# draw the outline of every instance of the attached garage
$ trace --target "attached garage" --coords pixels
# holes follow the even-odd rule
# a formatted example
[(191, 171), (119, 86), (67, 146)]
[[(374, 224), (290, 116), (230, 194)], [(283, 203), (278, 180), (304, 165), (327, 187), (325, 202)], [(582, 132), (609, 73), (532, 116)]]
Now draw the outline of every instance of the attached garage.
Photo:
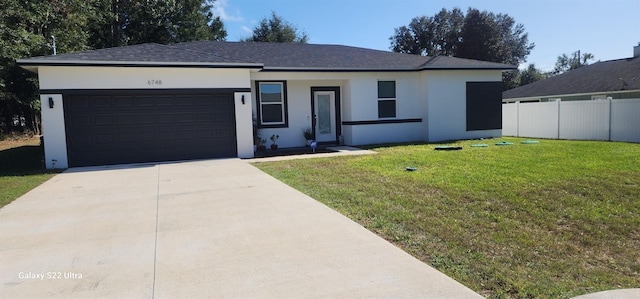
[(68, 162), (70, 167), (179, 160), (232, 157), (237, 157), (236, 124), (233, 92), (221, 89), (193, 90), (100, 90), (68, 91), (63, 93)]

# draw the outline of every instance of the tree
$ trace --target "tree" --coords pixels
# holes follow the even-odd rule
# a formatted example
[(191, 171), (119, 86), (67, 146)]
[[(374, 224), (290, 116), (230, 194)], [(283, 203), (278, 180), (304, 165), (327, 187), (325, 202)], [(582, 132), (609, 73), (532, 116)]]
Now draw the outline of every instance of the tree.
[(519, 86), (523, 86), (538, 81), (546, 79), (548, 75), (535, 67), (535, 64), (529, 64), (527, 68), (526, 69), (519, 72)]
[(465, 58), (504, 63), (514, 65), (518, 65), (524, 61), (535, 45), (528, 42), (528, 36), (522, 24), (517, 24), (513, 18), (505, 14), (495, 14), (490, 12), (469, 8), (461, 32), (461, 42), (455, 56)]
[(305, 32), (298, 32), (296, 27), (279, 16), (272, 11), (270, 19), (264, 18), (260, 22), (253, 30), (253, 35), (243, 41), (254, 42), (268, 42), (291, 43), (293, 42), (298, 43), (307, 43), (308, 37)]
[[(39, 127), (39, 106), (37, 82), (35, 74), (26, 71), (16, 65), (16, 59), (27, 57), (52, 54), (52, 35), (57, 38), (56, 49), (61, 52), (75, 51), (88, 49), (87, 42), (88, 35), (85, 29), (88, 19), (89, 5), (81, 0), (37, 0), (31, 1), (5, 0), (0, 3), (0, 124), (3, 130), (21, 130), (25, 129), (37, 132)], [(24, 118), (26, 127), (12, 127), (13, 117)]]
[(396, 52), (432, 56), (442, 55), (451, 56), (455, 54), (460, 42), (460, 35), (464, 19), (462, 11), (458, 8), (454, 8), (451, 12), (443, 8), (439, 13), (431, 17), (422, 16), (413, 18), (409, 25), (400, 27), (395, 29), (395, 34), (389, 38), (391, 42), (391, 49)]
[(570, 56), (566, 54), (561, 54), (563, 55), (558, 56), (554, 69), (552, 72), (553, 75), (557, 75), (586, 65), (589, 65), (589, 61), (596, 59), (593, 54), (589, 53), (584, 53), (580, 56), (580, 51), (574, 51)]
[(11, 128), (12, 118), (25, 118), (26, 129), (37, 132), (39, 120), (39, 106), (37, 80), (35, 74), (26, 71), (15, 64), (16, 59), (52, 54), (52, 36), (56, 37), (56, 47), (58, 54), (92, 49), (150, 42), (169, 43), (198, 40), (223, 40), (227, 36), (220, 18), (214, 19), (211, 10), (213, 0), (96, 0), (92, 1), (76, 0), (1, 0), (0, 5), (0, 126), (0, 130), (19, 130), (24, 128)]
[(219, 18), (214, 18), (211, 12), (213, 0), (130, 0), (126, 1), (116, 0), (97, 0), (94, 5), (96, 9), (93, 22), (91, 43), (98, 48), (138, 44), (152, 42), (164, 44), (198, 40), (223, 40), (227, 37), (224, 26)]
[(227, 36), (227, 32), (222, 21), (221, 20), (219, 16), (218, 16), (214, 18), (209, 27), (212, 34), (212, 40), (221, 41), (225, 41)]
[[(514, 19), (506, 14), (496, 14), (471, 8), (469, 8), (465, 16), (460, 9), (456, 8), (450, 11), (443, 9), (432, 17), (423, 16), (414, 18), (409, 25), (396, 28), (394, 35), (389, 38), (392, 50), (397, 52), (432, 56), (443, 55), (517, 65), (523, 62), (535, 46), (533, 43), (529, 43), (528, 36), (523, 25), (516, 23)], [(504, 89), (517, 86), (516, 78), (518, 73), (506, 71), (503, 75)]]

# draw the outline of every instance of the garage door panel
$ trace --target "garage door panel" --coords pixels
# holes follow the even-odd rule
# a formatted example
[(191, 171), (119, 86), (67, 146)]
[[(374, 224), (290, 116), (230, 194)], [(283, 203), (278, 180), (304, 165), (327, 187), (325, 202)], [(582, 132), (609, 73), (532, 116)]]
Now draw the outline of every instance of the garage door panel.
[(111, 126), (113, 123), (113, 116), (111, 115), (98, 115), (94, 117), (93, 122), (96, 126)]
[(216, 119), (214, 113), (210, 112), (199, 112), (201, 113), (197, 113), (196, 116), (197, 120), (201, 122), (208, 122), (215, 121)]
[(178, 122), (184, 122), (193, 123), (196, 118), (195, 118), (193, 113), (182, 113), (178, 115)]
[(81, 98), (81, 101), (85, 101), (87, 104), (86, 106), (78, 107), (76, 108), (85, 108), (83, 107), (92, 108), (107, 108), (112, 106), (112, 101), (111, 97), (110, 97), (99, 96), (90, 98), (86, 97), (87, 98)]
[(136, 119), (136, 123), (141, 124), (152, 124), (156, 122), (156, 116), (154, 115), (140, 114)]
[(75, 127), (80, 127), (89, 125), (91, 123), (88, 115), (73, 115), (69, 118), (67, 118), (68, 122)]
[(148, 96), (139, 96), (135, 102), (135, 105), (139, 107), (146, 107), (153, 106), (155, 101), (154, 102), (154, 97)]
[(65, 121), (67, 128), (67, 141), (70, 167), (83, 166), (208, 158), (233, 157), (237, 156), (234, 103), (232, 93), (217, 94), (213, 91), (209, 94), (191, 94), (185, 91), (171, 91), (166, 94), (144, 94), (139, 92), (128, 95), (121, 95), (126, 91), (113, 91), (114, 95), (96, 94), (64, 95)]
[(107, 144), (115, 142), (113, 134), (95, 134), (96, 138), (95, 142), (98, 144), (102, 144), (107, 143)]
[(129, 97), (117, 96), (119, 97), (114, 97), (111, 99), (111, 103), (112, 107), (117, 108), (123, 108), (132, 107), (133, 105), (133, 97)]
[(117, 116), (116, 120), (116, 124), (121, 125), (129, 125), (134, 124), (134, 119), (135, 119), (134, 115), (120, 115), (122, 116)]
[(155, 101), (157, 106), (162, 106), (169, 107), (174, 106), (174, 104), (172, 100), (174, 98), (167, 96), (157, 96), (152, 99), (152, 101)]
[(177, 117), (175, 114), (171, 114), (166, 113), (162, 114), (157, 115), (157, 122), (160, 123), (173, 123), (177, 122)]

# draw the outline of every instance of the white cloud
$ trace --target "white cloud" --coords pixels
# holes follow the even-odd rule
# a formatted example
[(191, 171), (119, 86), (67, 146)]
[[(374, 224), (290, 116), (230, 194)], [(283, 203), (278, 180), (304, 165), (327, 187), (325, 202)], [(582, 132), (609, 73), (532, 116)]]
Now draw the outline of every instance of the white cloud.
[(228, 8), (228, 4), (227, 0), (216, 0), (214, 3), (212, 11), (213, 11), (214, 15), (214, 16), (218, 16), (224, 21), (235, 22), (239, 22), (244, 21), (244, 19), (241, 15), (240, 16), (238, 11), (236, 11), (236, 15), (232, 15), (227, 12), (226, 9)]
[(253, 31), (252, 29), (246, 26), (241, 26), (241, 29), (247, 33), (252, 33)]

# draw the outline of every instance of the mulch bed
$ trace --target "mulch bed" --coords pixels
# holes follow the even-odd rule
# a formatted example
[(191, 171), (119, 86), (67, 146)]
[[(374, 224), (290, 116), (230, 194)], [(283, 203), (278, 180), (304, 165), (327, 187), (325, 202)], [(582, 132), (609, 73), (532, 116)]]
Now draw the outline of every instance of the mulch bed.
[(297, 148), (280, 148), (276, 150), (272, 150), (268, 148), (264, 151), (259, 151), (255, 152), (255, 158), (274, 157), (280, 156), (301, 155), (324, 153), (331, 153), (336, 151), (328, 149), (324, 147), (320, 147), (316, 148), (315, 153), (314, 153), (310, 147), (301, 147)]

